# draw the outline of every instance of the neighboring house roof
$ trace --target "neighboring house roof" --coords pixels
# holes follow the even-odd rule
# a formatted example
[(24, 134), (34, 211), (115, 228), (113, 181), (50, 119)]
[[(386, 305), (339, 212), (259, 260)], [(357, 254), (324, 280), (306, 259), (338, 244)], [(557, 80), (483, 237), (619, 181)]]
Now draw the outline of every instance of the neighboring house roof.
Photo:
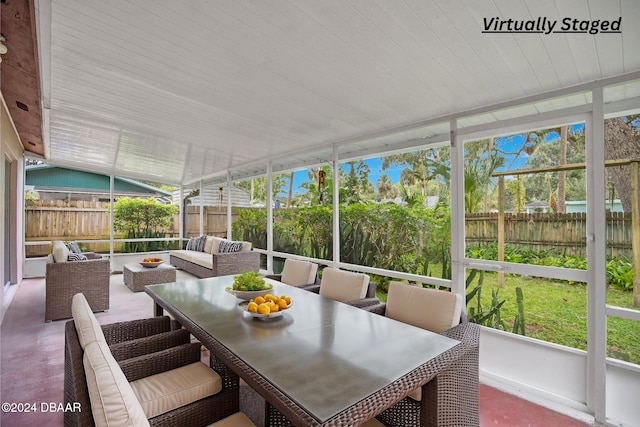
[[(41, 192), (108, 194), (110, 193), (110, 176), (106, 175), (46, 165), (33, 165), (25, 167), (25, 185), (33, 187), (35, 191)], [(172, 193), (131, 179), (114, 177), (114, 191), (116, 195), (170, 197)]]

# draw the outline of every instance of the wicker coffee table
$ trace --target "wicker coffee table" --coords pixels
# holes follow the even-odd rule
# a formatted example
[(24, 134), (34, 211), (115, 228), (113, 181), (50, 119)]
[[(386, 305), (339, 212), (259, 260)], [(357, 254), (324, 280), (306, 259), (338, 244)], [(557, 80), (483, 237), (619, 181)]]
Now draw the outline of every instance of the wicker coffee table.
[(123, 267), (124, 283), (134, 292), (139, 292), (144, 290), (145, 285), (176, 282), (176, 268), (168, 264), (163, 263), (153, 268), (144, 267), (138, 263), (133, 263), (131, 264), (125, 264)]

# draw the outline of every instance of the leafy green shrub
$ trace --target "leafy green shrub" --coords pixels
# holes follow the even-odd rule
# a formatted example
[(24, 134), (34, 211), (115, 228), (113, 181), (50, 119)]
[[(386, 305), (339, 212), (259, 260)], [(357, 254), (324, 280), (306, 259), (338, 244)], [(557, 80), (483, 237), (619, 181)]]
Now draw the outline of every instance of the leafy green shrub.
[[(123, 197), (117, 200), (114, 206), (114, 230), (118, 232), (124, 232), (127, 239), (154, 238), (165, 238), (165, 229), (171, 225), (173, 217), (178, 211), (178, 207), (174, 205), (158, 203), (154, 198), (146, 198), (148, 199)], [(169, 249), (172, 246), (170, 242), (149, 241), (147, 242), (126, 242), (124, 246), (124, 252), (134, 253), (135, 252), (161, 250)]]
[[(560, 254), (550, 250), (536, 251), (524, 246), (510, 246), (505, 246), (505, 253), (504, 260), (508, 262), (530, 264), (574, 269), (587, 270), (587, 259), (571, 255)], [(607, 283), (612, 286), (620, 290), (631, 291), (633, 288), (633, 264), (631, 260), (626, 257), (608, 259), (606, 265)], [(467, 247), (466, 252), (468, 257), (477, 259), (492, 260), (497, 260), (497, 245), (494, 243), (486, 245)]]
[(633, 263), (631, 259), (625, 258), (617, 258), (615, 259), (609, 259), (606, 264), (607, 283), (615, 288), (626, 291), (633, 291)]

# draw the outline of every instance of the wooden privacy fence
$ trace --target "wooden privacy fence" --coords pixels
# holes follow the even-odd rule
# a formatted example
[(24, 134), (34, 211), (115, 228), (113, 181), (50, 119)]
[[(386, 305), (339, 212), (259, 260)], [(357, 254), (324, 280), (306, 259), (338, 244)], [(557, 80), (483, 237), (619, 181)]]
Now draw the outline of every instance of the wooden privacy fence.
[[(109, 240), (109, 202), (71, 201), (38, 201), (29, 203), (25, 212), (25, 238), (26, 242), (60, 240)], [(563, 251), (571, 255), (586, 257), (586, 213), (560, 214), (506, 214), (505, 216), (505, 242), (510, 245), (526, 245), (535, 250), (553, 249)], [(632, 256), (632, 238), (631, 215), (622, 213), (606, 213), (608, 256)], [(481, 213), (466, 215), (466, 234), (468, 243), (495, 243), (498, 239), (498, 213)], [(205, 234), (225, 237), (227, 226), (226, 207), (205, 206), (203, 219)], [(200, 206), (187, 206), (187, 237), (200, 235)], [(50, 244), (28, 245), (26, 249), (28, 257), (47, 255), (50, 251)], [(179, 237), (179, 217), (175, 215), (172, 226), (167, 229), (166, 237)], [(109, 251), (109, 243), (92, 243), (86, 245), (88, 250), (105, 253)], [(124, 238), (121, 234), (115, 238)], [(235, 209), (232, 218), (236, 217)]]
[[(110, 234), (109, 202), (103, 202), (49, 200), (29, 201), (25, 209), (25, 241), (30, 242), (60, 240), (109, 240)], [(226, 208), (205, 206), (204, 211), (204, 226), (205, 234), (226, 237), (227, 219)], [(187, 206), (187, 212), (188, 236), (196, 236), (200, 234), (200, 206)], [(51, 251), (49, 243), (40, 245), (26, 245), (26, 257), (46, 256)], [(179, 237), (179, 214), (173, 217), (172, 225), (166, 230), (165, 238)], [(104, 253), (109, 251), (109, 243), (82, 243), (87, 250)], [(116, 243), (115, 248), (116, 253), (121, 250), (122, 243)], [(117, 233), (115, 238), (124, 238), (124, 235)]]
[[(521, 245), (529, 247), (535, 250), (552, 250), (571, 255), (586, 257), (586, 213), (554, 214), (550, 213), (516, 214), (504, 213), (504, 223), (505, 243), (509, 245)], [(620, 212), (608, 212), (605, 219), (606, 223), (607, 257), (632, 257), (632, 226), (631, 215)], [(465, 229), (467, 243), (474, 243), (481, 244), (498, 242), (498, 213), (466, 214)]]

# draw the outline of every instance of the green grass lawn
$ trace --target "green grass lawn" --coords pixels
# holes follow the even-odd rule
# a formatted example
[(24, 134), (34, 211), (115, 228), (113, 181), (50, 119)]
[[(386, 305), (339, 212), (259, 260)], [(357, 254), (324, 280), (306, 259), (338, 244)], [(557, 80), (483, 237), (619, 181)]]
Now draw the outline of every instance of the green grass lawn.
[[(498, 299), (505, 302), (501, 309), (501, 315), (510, 333), (517, 311), (515, 288), (519, 286), (523, 290), (526, 331), (527, 336), (579, 349), (586, 350), (587, 342), (587, 293), (585, 284), (561, 282), (544, 279), (505, 274), (505, 288), (497, 288), (497, 273), (485, 272), (482, 290), (482, 303), (485, 308), (490, 308), (492, 295), (491, 289), (498, 289)], [(607, 325), (607, 356), (630, 362), (640, 365), (640, 322), (608, 316)], [(607, 292), (607, 304), (632, 309), (632, 293), (609, 288)], [(469, 291), (477, 285), (477, 276)], [(378, 296), (386, 300), (386, 293)], [(470, 304), (476, 305), (474, 300)]]
[[(505, 287), (499, 290), (499, 300), (506, 300), (501, 311), (502, 318), (511, 326), (517, 313), (515, 289), (518, 285), (522, 288), (524, 299), (526, 334), (531, 337), (580, 349), (586, 350), (587, 342), (587, 293), (585, 284), (552, 281), (547, 279), (525, 277), (514, 275), (505, 275)], [(640, 322), (612, 317), (607, 318), (607, 355), (640, 365)], [(607, 304), (633, 309), (631, 292), (626, 292), (610, 288), (607, 292)], [(491, 288), (497, 286), (497, 273), (486, 272), (482, 296), (483, 304), (491, 304)]]

